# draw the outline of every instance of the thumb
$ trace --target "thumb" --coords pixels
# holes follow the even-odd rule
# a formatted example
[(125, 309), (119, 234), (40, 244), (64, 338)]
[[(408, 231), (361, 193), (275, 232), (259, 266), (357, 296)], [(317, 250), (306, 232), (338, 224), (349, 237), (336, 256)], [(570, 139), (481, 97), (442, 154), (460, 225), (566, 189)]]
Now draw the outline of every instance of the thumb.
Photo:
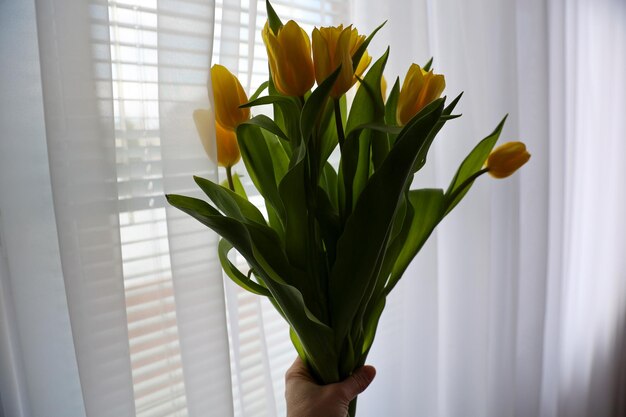
[(338, 387), (347, 401), (350, 401), (365, 390), (371, 383), (376, 375), (376, 371), (374, 367), (368, 365), (355, 369), (354, 373), (344, 380), (337, 384)]

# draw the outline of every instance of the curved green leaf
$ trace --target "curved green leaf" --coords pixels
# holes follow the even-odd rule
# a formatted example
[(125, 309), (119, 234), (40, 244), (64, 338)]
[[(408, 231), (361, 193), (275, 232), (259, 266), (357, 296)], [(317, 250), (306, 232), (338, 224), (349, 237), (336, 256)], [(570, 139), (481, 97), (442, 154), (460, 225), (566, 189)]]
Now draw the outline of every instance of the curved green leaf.
[(347, 122), (346, 131), (346, 137), (353, 130), (359, 126), (370, 123), (376, 123), (381, 124), (384, 120), (384, 104), (381, 91), (381, 78), (389, 56), (389, 47), (386, 52), (375, 62), (362, 80), (360, 88), (357, 89)]
[(387, 22), (386, 20), (376, 28), (365, 40), (353, 55), (352, 60), (353, 68), (357, 68), (360, 61), (362, 57), (373, 38), (376, 34)]
[(446, 213), (450, 212), (461, 200), (469, 190), (471, 188), (471, 184), (459, 193), (455, 193), (456, 189), (460, 186), (470, 177), (482, 168), (489, 155), (496, 143), (500, 135), (507, 117), (506, 115), (492, 133), (485, 138), (475, 146), (462, 163), (454, 177), (446, 193), (447, 199), (454, 194), (455, 196), (453, 201), (446, 201)]
[(247, 200), (248, 200), (248, 198), (244, 187), (241, 181), (240, 176), (236, 173), (232, 175), (234, 185), (235, 193), (236, 193)]
[(427, 72), (431, 69), (433, 61), (433, 57), (431, 57), (427, 63), (422, 67), (423, 70)]
[(413, 210), (412, 220), (409, 227), (407, 227), (407, 237), (401, 250), (395, 260), (389, 281), (385, 288), (385, 294), (388, 294), (395, 286), (410, 263), (417, 254), (429, 237), (434, 229), (445, 215), (444, 206), (444, 197), (443, 190), (439, 189), (421, 189), (409, 191), (409, 201)]
[(278, 185), (288, 170), (290, 161), (286, 150), (282, 143), (278, 137), (263, 129), (263, 135), (273, 164), (275, 181)]
[[(385, 104), (385, 123), (388, 125), (397, 125), (397, 108), (399, 96), (400, 88), (400, 82), (399, 77), (397, 77)], [(392, 138), (394, 139), (389, 141), (392, 146), (395, 141), (395, 137)]]
[(436, 136), (448, 120), (451, 120), (449, 116), (456, 106), (463, 94), (464, 93), (460, 93), (444, 110), (441, 117), (439, 121), (432, 130), (429, 135), (426, 141), (426, 145), (421, 151), (419, 156), (413, 169), (413, 173), (418, 171), (426, 164), (427, 155), (432, 144)]
[(270, 27), (274, 34), (278, 34), (278, 32), (283, 25), (279, 17), (270, 3), (269, 0), (266, 0), (266, 8), (268, 19), (268, 20)]
[[(371, 314), (365, 322), (364, 331), (364, 337), (361, 354), (364, 359), (370, 350), (374, 340), (378, 324), (381, 316), (386, 304), (386, 297), (382, 297), (377, 301), (373, 307)], [(357, 362), (356, 366), (362, 366), (364, 363)]]
[(194, 217), (230, 242), (248, 262), (266, 286), (285, 318), (297, 334), (306, 352), (312, 367), (324, 382), (329, 383), (338, 381), (338, 373), (336, 368), (337, 356), (334, 350), (334, 336), (332, 330), (318, 319), (307, 307), (301, 292), (288, 282), (300, 280), (293, 275), (298, 273), (288, 265), (285, 255), (278, 246), (278, 237), (270, 228), (255, 223), (245, 224), (234, 219), (223, 216), (206, 202), (194, 198), (175, 195), (166, 195), (169, 203)]
[(332, 206), (335, 213), (339, 213), (338, 196), (338, 191), (337, 186), (338, 176), (331, 164), (327, 162), (324, 167), (321, 173), (320, 180), (320, 185), (326, 193)]
[(389, 47), (386, 52), (375, 62), (362, 81), (361, 86), (356, 93), (346, 125), (346, 139), (342, 153), (342, 187), (345, 192), (345, 205), (343, 209), (346, 216), (352, 211), (353, 207), (368, 179), (370, 174), (370, 141), (372, 133), (359, 127), (364, 126), (381, 126), (384, 121), (384, 105), (382, 97), (380, 81), (389, 55)]
[(269, 132), (274, 134), (287, 141), (290, 140), (289, 139), (279, 126), (275, 123), (272, 119), (265, 115), (258, 115), (242, 123), (245, 124), (255, 125)]
[(271, 297), (270, 292), (264, 287), (255, 282), (245, 275), (234, 265), (229, 261), (228, 254), (233, 248), (232, 244), (224, 239), (220, 239), (218, 246), (218, 254), (220, 262), (224, 271), (231, 279), (235, 283), (246, 290), (252, 293), (263, 296)]
[(285, 214), (283, 205), (279, 195), (273, 160), (263, 134), (258, 126), (246, 124), (240, 124), (237, 128), (237, 137), (242, 157), (247, 170), (255, 186), (276, 211), (282, 220)]
[(305, 142), (308, 142), (309, 138), (313, 132), (316, 124), (324, 110), (326, 101), (341, 70), (341, 66), (340, 66), (330, 75), (313, 91), (304, 104), (300, 118), (300, 125), (302, 137)]
[(254, 93), (250, 96), (249, 101), (252, 101), (258, 98), (263, 91), (267, 88), (268, 88), (269, 82), (270, 81), (265, 81), (260, 85)]
[(306, 199), (304, 171), (304, 161), (300, 161), (287, 172), (279, 186), (279, 192), (282, 203), (285, 208), (285, 246), (290, 262), (297, 267), (305, 269), (307, 266), (307, 248), (311, 238), (308, 228), (308, 209)]
[(246, 222), (252, 221), (265, 225), (266, 223), (264, 218), (260, 211), (252, 204), (247, 200), (234, 192), (220, 185), (216, 184), (209, 180), (194, 175), (194, 180), (198, 185), (218, 208), (225, 214), (238, 220)]
[(279, 95), (270, 95), (266, 96), (263, 96), (247, 102), (239, 106), (241, 108), (248, 108), (262, 105), (275, 104), (279, 104), (288, 106), (292, 106), (297, 109), (296, 103), (290, 98), (285, 96)]

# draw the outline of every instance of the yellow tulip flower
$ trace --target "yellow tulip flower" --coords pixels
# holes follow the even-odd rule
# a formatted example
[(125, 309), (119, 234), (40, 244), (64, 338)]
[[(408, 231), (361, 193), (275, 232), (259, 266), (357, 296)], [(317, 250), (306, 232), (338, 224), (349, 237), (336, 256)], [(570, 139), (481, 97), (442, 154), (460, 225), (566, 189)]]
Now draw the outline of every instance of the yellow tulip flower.
[(239, 108), (240, 105), (248, 102), (248, 99), (237, 77), (230, 72), (225, 66), (215, 64), (211, 69), (211, 78), (213, 89), (215, 108), (215, 115), (217, 120), (224, 128), (233, 130), (242, 122), (250, 118), (250, 108)]
[(267, 50), (272, 80), (277, 90), (284, 95), (302, 97), (313, 85), (315, 80), (311, 52), (311, 44), (307, 33), (294, 21), (290, 19), (275, 35), (267, 21), (262, 32), (263, 40)]
[(211, 146), (213, 138), (211, 134), (213, 127), (212, 118), (213, 116), (210, 110), (199, 109), (194, 111), (193, 116), (196, 127), (205, 151), (212, 161), (216, 160), (214, 153), (217, 151), (217, 162), (219, 166), (229, 168), (236, 164), (241, 158), (236, 136), (235, 131), (225, 128), (217, 121), (215, 121), (216, 143), (215, 147)]
[(397, 115), (397, 121), (399, 125), (404, 125), (423, 108), (436, 99), (440, 97), (445, 87), (445, 79), (443, 75), (433, 73), (433, 71), (426, 72), (418, 64), (412, 64), (407, 72), (401, 88), (398, 100)]
[(365, 36), (359, 35), (357, 30), (351, 26), (345, 28), (341, 25), (337, 27), (327, 27), (315, 28), (312, 33), (313, 51), (313, 56), (315, 68), (315, 77), (319, 85), (341, 65), (341, 71), (334, 85), (330, 95), (334, 98), (338, 98), (346, 92), (355, 84), (357, 76), (360, 77), (371, 62), (371, 58), (367, 52), (364, 53), (359, 62), (356, 69), (353, 68), (352, 57), (365, 40)]
[(530, 159), (531, 155), (527, 152), (525, 144), (521, 142), (508, 142), (494, 149), (489, 156), (485, 165), (490, 175), (495, 178), (504, 178), (510, 176)]

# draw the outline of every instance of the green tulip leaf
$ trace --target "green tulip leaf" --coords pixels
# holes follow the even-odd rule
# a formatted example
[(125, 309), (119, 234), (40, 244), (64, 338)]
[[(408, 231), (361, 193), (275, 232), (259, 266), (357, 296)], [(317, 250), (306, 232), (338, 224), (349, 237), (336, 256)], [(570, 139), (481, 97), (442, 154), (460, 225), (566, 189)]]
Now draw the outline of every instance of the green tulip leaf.
[(413, 173), (415, 173), (421, 169), (425, 165), (430, 147), (439, 131), (442, 129), (448, 119), (446, 119), (451, 113), (454, 109), (462, 97), (463, 93), (461, 93), (443, 110), (442, 116), (438, 122), (434, 127), (427, 138), (425, 146), (420, 150), (420, 154), (413, 169)]
[(227, 254), (234, 248), (226, 239), (220, 239), (218, 246), (218, 254), (220, 262), (224, 271), (231, 279), (235, 283), (246, 290), (252, 293), (263, 296), (271, 297), (270, 293), (265, 287), (260, 285), (245, 275), (234, 265), (230, 261)]
[(274, 165), (273, 160), (263, 134), (258, 126), (247, 124), (240, 124), (237, 128), (237, 137), (242, 157), (248, 173), (257, 189), (273, 207), (276, 211), (281, 219), (285, 217), (284, 208), (279, 195)]
[(300, 120), (301, 133), (304, 141), (307, 142), (312, 134), (316, 124), (320, 118), (325, 106), (327, 100), (335, 82), (337, 79), (341, 71), (341, 65), (336, 70), (323, 81), (311, 94), (306, 101), (303, 107)]
[(255, 125), (267, 131), (276, 135), (282, 139), (289, 141), (289, 139), (279, 126), (271, 119), (265, 115), (258, 115), (242, 123), (245, 124)]
[(298, 281), (297, 272), (289, 267), (285, 255), (279, 248), (278, 236), (269, 228), (255, 223), (245, 224), (234, 219), (223, 216), (206, 202), (194, 198), (175, 195), (166, 195), (168, 202), (174, 206), (189, 214), (222, 236), (244, 257), (262, 280), (287, 321), (298, 335), (312, 367), (324, 382), (328, 383), (338, 381), (338, 373), (336, 368), (337, 356), (333, 349), (334, 342), (332, 330), (318, 319), (306, 306), (302, 293), (288, 281)]
[(361, 303), (369, 301), (370, 294), (366, 294), (367, 290), (375, 288), (371, 281), (376, 279), (384, 257), (391, 229), (392, 222), (397, 212), (401, 195), (407, 186), (413, 164), (430, 131), (438, 120), (443, 110), (444, 99), (438, 99), (422, 110), (420, 119), (408, 129), (405, 128), (379, 170), (374, 173), (358, 199), (353, 212), (346, 222), (343, 233), (338, 241), (336, 261), (331, 271), (330, 282), (331, 309), (333, 313), (335, 336), (335, 342), (341, 344), (347, 333)]
[(266, 276), (266, 281), (268, 288), (282, 310), (287, 321), (296, 334), (306, 355), (308, 362), (314, 372), (322, 382), (327, 383), (337, 382), (339, 378), (336, 366), (337, 362), (337, 356), (334, 349), (334, 335), (332, 329), (320, 321), (308, 307), (302, 293), (294, 286), (284, 282), (280, 271), (276, 269), (275, 241), (263, 232), (250, 227), (249, 232), (254, 241), (252, 246), (255, 261), (260, 265), (259, 271)]
[(252, 99), (238, 107), (243, 108), (249, 108), (264, 105), (275, 104), (279, 104), (283, 106), (289, 106), (297, 109), (297, 104), (292, 98), (284, 96), (278, 95), (270, 95), (266, 96), (259, 97), (253, 100)]
[[(330, 100), (326, 104), (320, 123), (320, 128), (318, 132), (319, 140), (319, 151), (320, 155), (319, 164), (319, 169), (321, 170), (336, 147), (338, 143), (338, 136), (334, 111), (334, 102)], [(346, 96), (342, 95), (339, 100), (343, 125), (345, 125), (345, 117), (347, 114), (347, 107)]]
[[(396, 78), (395, 82), (387, 99), (385, 106), (385, 121), (387, 125), (397, 125), (397, 108), (400, 90), (400, 82), (399, 78)], [(389, 142), (392, 144), (396, 141), (395, 140)]]
[(386, 52), (375, 62), (362, 81), (361, 87), (357, 90), (347, 122), (346, 131), (346, 139), (342, 153), (342, 169), (343, 177), (342, 185), (346, 196), (344, 212), (348, 215), (352, 210), (354, 205), (365, 185), (370, 175), (370, 163), (371, 159), (370, 148), (372, 133), (359, 127), (367, 125), (371, 126), (382, 125), (384, 121), (384, 105), (382, 97), (380, 82), (389, 54), (389, 47)]
[(306, 194), (304, 186), (304, 161), (301, 161), (289, 170), (279, 185), (279, 192), (282, 203), (285, 208), (285, 246), (289, 260), (294, 265), (305, 270), (307, 266), (307, 249), (310, 239), (308, 225), (308, 212)]
[(266, 0), (266, 9), (270, 28), (274, 34), (278, 34), (278, 32), (283, 25), (279, 17), (270, 3), (269, 0)]
[(269, 81), (265, 81), (260, 85), (254, 93), (250, 96), (249, 101), (252, 101), (258, 98), (263, 91), (269, 86)]
[(247, 200), (234, 192), (220, 185), (216, 184), (209, 180), (194, 175), (194, 180), (198, 185), (218, 208), (227, 216), (234, 218), (243, 222), (248, 222), (252, 221), (265, 225), (266, 223), (264, 218), (260, 211), (252, 204)]
[(338, 198), (338, 193), (337, 186), (338, 176), (331, 164), (327, 162), (324, 166), (320, 178), (320, 185), (326, 193), (329, 199), (334, 211), (338, 213), (339, 209)]
[(376, 34), (387, 22), (386, 20), (374, 30), (364, 41), (353, 55), (352, 60), (353, 68), (357, 68), (360, 61), (366, 50), (373, 38)]
[(406, 228), (406, 239), (399, 253), (395, 258), (395, 263), (387, 284), (385, 288), (385, 294), (388, 294), (395, 286), (412, 260), (417, 254), (429, 237), (434, 229), (444, 216), (444, 197), (443, 190), (439, 189), (421, 189), (409, 191), (409, 200), (413, 213), (410, 225)]
[(433, 57), (431, 57), (427, 63), (421, 68), (426, 72), (430, 71), (430, 70), (432, 66), (433, 61)]
[(386, 52), (374, 63), (363, 79), (355, 95), (349, 116), (347, 121), (346, 132), (347, 137), (353, 129), (361, 125), (371, 123), (377, 123), (382, 124), (384, 120), (384, 104), (381, 89), (381, 78), (389, 56), (389, 47)]
[(236, 193), (243, 198), (248, 199), (245, 189), (241, 181), (241, 180), (240, 176), (236, 173), (232, 175), (235, 192)]
[(276, 88), (271, 77), (269, 79), (268, 93), (270, 97), (279, 97), (273, 104), (273, 116), (276, 124), (280, 127), (282, 131), (286, 133), (289, 138), (288, 144), (290, 148), (289, 154), (291, 155), (293, 149), (300, 145), (300, 127), (299, 123), (300, 119), (301, 105), (295, 97), (286, 97), (279, 93)]
[(293, 345), (297, 352), (299, 357), (304, 361), (306, 362), (308, 358), (307, 359), (306, 351), (305, 351), (303, 346), (295, 331), (291, 326), (289, 330), (289, 335)]
[[(386, 297), (382, 297), (374, 304), (373, 308), (369, 317), (365, 322), (364, 337), (361, 354), (364, 359), (370, 350), (374, 340), (378, 324), (381, 316), (386, 304)], [(361, 366), (365, 363), (359, 362), (355, 366)]]
[(263, 134), (274, 168), (274, 175), (275, 181), (278, 185), (289, 169), (290, 159), (284, 146), (277, 136), (263, 129)]
[(316, 218), (319, 224), (321, 235), (324, 245), (328, 265), (332, 265), (335, 263), (336, 247), (336, 243), (341, 232), (341, 226), (339, 217), (337, 213), (337, 208), (333, 204), (329, 196), (324, 188), (318, 186), (316, 199), (317, 203)]
[(478, 143), (465, 159), (459, 168), (446, 192), (446, 213), (450, 212), (461, 200), (470, 189), (473, 181), (465, 187), (460, 192), (456, 192), (458, 188), (464, 184), (464, 182), (477, 172), (483, 167), (490, 153), (494, 147), (500, 135), (507, 117), (506, 115), (492, 133)]

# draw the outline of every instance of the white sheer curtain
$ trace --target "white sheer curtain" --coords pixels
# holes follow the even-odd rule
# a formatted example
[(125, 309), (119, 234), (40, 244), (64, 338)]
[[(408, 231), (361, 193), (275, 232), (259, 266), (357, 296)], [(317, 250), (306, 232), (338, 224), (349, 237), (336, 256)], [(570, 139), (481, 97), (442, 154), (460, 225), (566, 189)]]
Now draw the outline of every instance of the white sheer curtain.
[[(219, 179), (216, 167), (205, 157), (190, 116), (194, 108), (209, 107), (205, 81), (210, 62), (222, 63), (238, 74), (248, 92), (254, 90), (268, 72), (258, 31), (266, 19), (263, 0), (30, 0), (0, 2), (0, 296), (0, 417), (187, 416), (284, 416), (283, 372), (295, 356), (284, 325), (271, 306), (223, 281), (215, 253), (216, 236), (164, 203), (164, 192), (197, 193), (191, 174)], [(448, 96), (465, 90), (460, 110), (465, 116), (447, 124), (417, 184), (445, 187), (463, 155), (506, 114), (510, 113), (503, 140), (525, 140), (534, 156), (521, 172), (504, 181), (481, 180), (460, 207), (448, 217), (410, 268), (388, 303), (369, 362), (378, 367), (378, 377), (359, 401), (360, 416), (494, 416), (626, 416), (626, 219), (626, 167), (626, 4), (620, 0), (396, 0), (386, 3), (370, 0), (275, 0), (275, 8), (284, 19), (296, 18), (307, 27), (353, 21), (363, 33), (390, 19), (369, 50), (376, 57), (390, 43), (389, 84), (413, 62), (422, 63), (434, 55), (436, 71), (446, 74)]]
[[(185, 216), (165, 206), (164, 192), (197, 193), (191, 174), (216, 178), (216, 168), (205, 156), (190, 118), (194, 108), (208, 105), (206, 81), (212, 51), (214, 2), (177, 0), (143, 1), (41, 1), (2, 3), (3, 51), (3, 78), (3, 115), (2, 170), (3, 186), (2, 209), (8, 259), (7, 277), (3, 276), (3, 291), (13, 291), (2, 306), (5, 313), (15, 309), (16, 324), (4, 333), (15, 346), (13, 381), (3, 372), (2, 398), (7, 416), (138, 416), (231, 415), (233, 410), (223, 285), (215, 250), (216, 237)], [(18, 387), (19, 397), (4, 387)]]
[(625, 154), (626, 4), (620, 1), (503, 1), (479, 0), (466, 2), (446, 0), (384, 3), (354, 0), (355, 23), (369, 30), (386, 18), (390, 19), (375, 46), (393, 45), (388, 79), (402, 75), (411, 61), (424, 62), (433, 55), (435, 69), (445, 74), (449, 96), (465, 91), (459, 110), (465, 116), (445, 127), (419, 184), (445, 186), (465, 153), (507, 113), (511, 113), (502, 140), (524, 140), (534, 157), (516, 176), (504, 181), (480, 181), (467, 199), (442, 225), (407, 273), (384, 315), (370, 362), (379, 366), (379, 375), (358, 406), (363, 415), (444, 416), (624, 416), (624, 332), (626, 308), (626, 266), (624, 259), (626, 223), (620, 213), (626, 209), (626, 170), (621, 160)]

